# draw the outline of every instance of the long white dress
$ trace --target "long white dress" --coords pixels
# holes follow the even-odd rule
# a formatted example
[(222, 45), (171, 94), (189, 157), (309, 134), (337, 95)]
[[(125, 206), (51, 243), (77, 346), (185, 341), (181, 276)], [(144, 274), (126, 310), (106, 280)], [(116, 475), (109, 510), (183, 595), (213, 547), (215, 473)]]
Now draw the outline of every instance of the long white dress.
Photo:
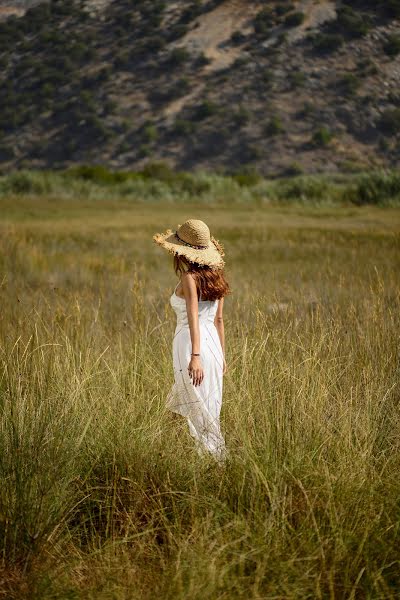
[(177, 316), (177, 320), (173, 344), (173, 355), (174, 383), (167, 397), (167, 406), (172, 411), (186, 417), (190, 432), (196, 441), (199, 453), (205, 450), (209, 452), (220, 462), (224, 461), (226, 454), (225, 442), (220, 429), (220, 414), (222, 402), (223, 378), (223, 353), (218, 333), (214, 321), (218, 306), (218, 300), (210, 301), (199, 300), (198, 306), (200, 337), (200, 356), (204, 372), (204, 378), (200, 386), (194, 386), (188, 372), (188, 367), (191, 357), (192, 348), (185, 299), (177, 296), (176, 291), (179, 281), (170, 299), (170, 303)]

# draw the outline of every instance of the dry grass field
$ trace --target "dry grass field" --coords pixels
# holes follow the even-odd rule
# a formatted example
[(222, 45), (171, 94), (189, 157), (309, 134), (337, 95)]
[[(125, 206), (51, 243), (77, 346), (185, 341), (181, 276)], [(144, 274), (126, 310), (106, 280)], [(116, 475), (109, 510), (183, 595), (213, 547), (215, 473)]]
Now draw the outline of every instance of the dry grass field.
[[(136, 202), (121, 198), (95, 200), (19, 194), (0, 198), (0, 598), (117, 600), (356, 599), (399, 598), (400, 588), (400, 428), (399, 399), (400, 269), (400, 209), (385, 207), (278, 205), (212, 203)], [(173, 227), (190, 217), (204, 219), (225, 247), (228, 275), (234, 292), (226, 301), (227, 360), (222, 425), (231, 457), (224, 468), (198, 457), (184, 423), (166, 411), (164, 404), (173, 377), (171, 344), (175, 322), (169, 300), (175, 281), (171, 258), (152, 242), (152, 234)]]

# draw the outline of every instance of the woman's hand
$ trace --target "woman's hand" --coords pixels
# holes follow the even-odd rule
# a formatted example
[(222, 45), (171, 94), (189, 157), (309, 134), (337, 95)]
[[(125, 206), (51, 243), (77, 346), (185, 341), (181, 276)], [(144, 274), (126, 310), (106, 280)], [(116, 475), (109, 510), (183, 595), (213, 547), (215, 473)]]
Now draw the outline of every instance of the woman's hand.
[(227, 370), (227, 366), (225, 358), (225, 355), (223, 358), (223, 375), (225, 375)]
[(194, 386), (199, 386), (202, 382), (204, 378), (204, 373), (200, 357), (196, 356), (192, 356), (188, 367), (189, 377), (191, 377)]

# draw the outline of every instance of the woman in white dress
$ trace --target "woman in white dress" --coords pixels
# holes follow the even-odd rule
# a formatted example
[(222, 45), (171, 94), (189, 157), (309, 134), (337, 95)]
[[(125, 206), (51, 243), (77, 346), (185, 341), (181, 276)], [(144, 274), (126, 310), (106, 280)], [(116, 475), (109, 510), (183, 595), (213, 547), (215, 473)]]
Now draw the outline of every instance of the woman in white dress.
[(226, 372), (223, 312), (224, 297), (230, 292), (224, 273), (223, 247), (210, 234), (208, 226), (202, 221), (191, 219), (178, 227), (177, 231), (168, 230), (163, 234), (157, 234), (153, 236), (154, 241), (174, 255), (174, 268), (179, 280), (169, 301), (178, 316), (173, 343), (174, 384), (167, 397), (167, 406), (174, 412), (186, 417), (190, 432), (196, 441), (199, 452), (208, 451), (220, 462), (224, 460), (226, 453), (225, 443), (220, 428), (220, 414), (222, 402), (223, 376)]

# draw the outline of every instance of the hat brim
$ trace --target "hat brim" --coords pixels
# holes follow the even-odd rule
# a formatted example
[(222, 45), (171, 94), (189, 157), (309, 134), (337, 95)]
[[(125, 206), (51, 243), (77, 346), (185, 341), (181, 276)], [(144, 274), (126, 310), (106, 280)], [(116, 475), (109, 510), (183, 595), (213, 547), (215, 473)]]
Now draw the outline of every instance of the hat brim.
[(172, 254), (185, 257), (191, 262), (208, 266), (212, 268), (221, 268), (225, 265), (223, 258), (223, 249), (219, 242), (212, 237), (206, 248), (195, 248), (187, 245), (180, 240), (173, 231), (169, 229), (164, 233), (158, 233), (153, 236), (153, 240), (159, 245)]

